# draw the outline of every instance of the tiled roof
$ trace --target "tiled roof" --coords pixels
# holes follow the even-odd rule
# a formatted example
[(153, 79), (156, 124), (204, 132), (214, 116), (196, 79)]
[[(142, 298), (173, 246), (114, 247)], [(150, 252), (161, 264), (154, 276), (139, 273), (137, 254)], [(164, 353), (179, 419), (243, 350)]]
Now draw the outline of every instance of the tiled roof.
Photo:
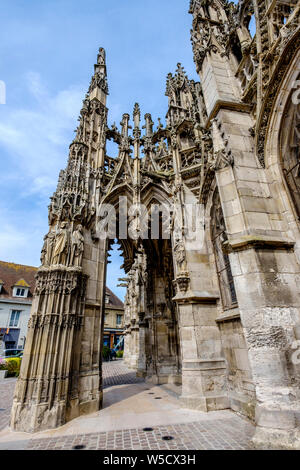
[[(3, 284), (2, 289), (0, 295), (0, 299), (11, 299), (16, 300), (16, 297), (12, 297), (13, 287), (19, 286), (24, 287), (29, 287), (29, 291), (28, 298), (23, 299), (18, 297), (17, 300), (26, 302), (26, 301), (31, 300), (35, 285), (35, 275), (38, 268), (36, 267), (29, 266), (0, 261), (0, 279), (2, 279)], [(109, 296), (109, 304), (106, 305), (120, 308), (124, 308), (123, 302), (107, 287), (106, 291)]]
[(121, 308), (124, 308), (124, 305), (122, 301), (107, 287), (106, 288), (106, 292), (109, 296), (109, 303), (105, 305), (108, 306), (110, 306), (109, 305)]
[(37, 269), (36, 267), (22, 265), (8, 262), (0, 261), (0, 278), (2, 279), (3, 283), (2, 289), (0, 295), (0, 299), (11, 299), (16, 300), (16, 297), (12, 297), (13, 287), (18, 286), (25, 287), (29, 287), (28, 298), (23, 299), (18, 297), (18, 302), (26, 301), (31, 300), (35, 285), (35, 276)]

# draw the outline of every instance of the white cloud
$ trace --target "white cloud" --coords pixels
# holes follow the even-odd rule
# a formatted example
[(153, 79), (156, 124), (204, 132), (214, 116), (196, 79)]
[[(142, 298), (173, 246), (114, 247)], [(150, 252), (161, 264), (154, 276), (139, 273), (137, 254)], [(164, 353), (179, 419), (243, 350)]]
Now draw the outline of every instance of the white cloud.
[(30, 109), (23, 107), (14, 107), (7, 105), (1, 109), (0, 122), (0, 156), (5, 155), (6, 160), (1, 165), (2, 197), (0, 209), (0, 259), (30, 265), (38, 265), (43, 237), (47, 230), (47, 202), (56, 186), (59, 170), (67, 165), (68, 149), (76, 124), (76, 118), (79, 113), (84, 93), (83, 86), (72, 86), (65, 90), (61, 90), (52, 96), (37, 72), (27, 72), (22, 82), (24, 94), (28, 95), (30, 99)]
[[(47, 208), (48, 198), (55, 189), (59, 170), (66, 166), (69, 145), (73, 135), (72, 131), (77, 127), (77, 119), (84, 96), (84, 87), (72, 86), (51, 96), (39, 74), (35, 72), (28, 72), (25, 76), (24, 81), (25, 87), (31, 98), (30, 109), (5, 106), (6, 114), (0, 117), (0, 147), (4, 148), (10, 160), (1, 166), (1, 178), (10, 187), (16, 187), (17, 194), (12, 207), (8, 196), (6, 208), (2, 199), (0, 206), (0, 256), (1, 260), (36, 266), (40, 265), (40, 253), (44, 234), (48, 231)], [(125, 288), (116, 288), (119, 277), (125, 275), (120, 269), (123, 260), (115, 246), (111, 258), (112, 263), (108, 265), (108, 274), (107, 278), (108, 286), (123, 300)], [(114, 105), (111, 114), (112, 121), (120, 118), (121, 110), (119, 105)]]
[(30, 91), (33, 96), (39, 100), (43, 99), (42, 98), (47, 96), (47, 91), (41, 80), (40, 74), (36, 72), (30, 71), (25, 76), (26, 81), (28, 86), (28, 90)]
[(39, 265), (40, 250), (42, 245), (43, 235), (47, 228), (47, 220), (34, 210), (30, 211), (16, 210), (10, 210), (0, 206), (0, 259), (4, 261), (14, 262), (27, 265)]
[(30, 192), (42, 195), (48, 194), (54, 188), (59, 170), (65, 167), (68, 154), (68, 147), (73, 135), (72, 131), (76, 128), (76, 117), (79, 113), (84, 93), (82, 86), (72, 86), (65, 90), (59, 91), (56, 95), (51, 96), (41, 79), (40, 75), (35, 72), (27, 72), (24, 81), (27, 91), (34, 99), (32, 109), (5, 107), (6, 114), (2, 113), (0, 120), (0, 144), (10, 156), (10, 164), (15, 167), (15, 172), (21, 172), (22, 176), (29, 181), (26, 188), (30, 188)]

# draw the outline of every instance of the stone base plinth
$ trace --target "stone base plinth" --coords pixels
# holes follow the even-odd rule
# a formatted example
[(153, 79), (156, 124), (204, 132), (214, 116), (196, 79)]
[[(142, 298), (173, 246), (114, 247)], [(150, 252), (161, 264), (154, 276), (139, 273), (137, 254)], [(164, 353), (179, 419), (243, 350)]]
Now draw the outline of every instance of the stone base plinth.
[(180, 402), (183, 407), (187, 408), (206, 412), (226, 409), (230, 408), (228, 397), (224, 395), (210, 396), (209, 397), (203, 396), (190, 396), (192, 397), (184, 396), (180, 396)]
[(287, 450), (300, 450), (300, 428), (290, 430), (274, 429), (263, 428), (259, 426), (257, 426), (252, 442), (255, 448), (260, 449), (266, 450), (270, 449)]
[(171, 384), (181, 385), (182, 383), (182, 378), (181, 374), (174, 374), (176, 375), (172, 374), (174, 375), (169, 375), (168, 379), (168, 383)]
[(188, 359), (183, 361), (182, 368), (182, 394), (180, 398), (182, 406), (207, 412), (208, 411), (226, 409), (230, 407), (229, 401), (225, 386), (226, 380), (225, 376), (226, 366), (223, 358), (217, 358), (208, 360), (194, 359)]
[(141, 378), (145, 378), (147, 373), (145, 370), (139, 369), (138, 371), (137, 369), (136, 376)]
[(157, 374), (150, 376), (145, 378), (145, 379), (147, 383), (151, 383), (157, 385), (168, 384), (166, 383), (173, 384), (181, 384), (181, 375), (173, 374)]
[(156, 385), (160, 385), (168, 383), (168, 380), (169, 376), (167, 375), (153, 375), (145, 378), (146, 383), (151, 383)]
[(256, 420), (255, 419), (255, 407), (256, 405), (255, 400), (250, 398), (245, 395), (235, 393), (231, 391), (228, 394), (229, 399), (230, 407), (233, 411), (240, 413), (248, 418), (252, 421)]
[(14, 431), (33, 433), (56, 428), (65, 424), (66, 420), (66, 407), (65, 402), (53, 404), (49, 410), (49, 403), (37, 404), (23, 404), (14, 401), (11, 414), (11, 429)]
[(103, 395), (101, 391), (98, 399), (88, 401), (79, 403), (78, 399), (71, 400), (67, 409), (67, 411), (65, 401), (58, 403), (54, 403), (49, 410), (49, 404), (45, 403), (36, 405), (22, 405), (15, 401), (13, 404), (11, 416), (11, 429), (15, 431), (33, 433), (56, 428), (65, 424), (65, 423), (82, 415), (87, 415), (99, 411), (102, 407)]

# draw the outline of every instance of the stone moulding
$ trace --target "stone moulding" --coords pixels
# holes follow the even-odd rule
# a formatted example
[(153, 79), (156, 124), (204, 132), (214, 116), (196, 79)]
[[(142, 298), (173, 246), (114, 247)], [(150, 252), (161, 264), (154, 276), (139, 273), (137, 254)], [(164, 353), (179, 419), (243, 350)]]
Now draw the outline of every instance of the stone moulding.
[(215, 320), (217, 323), (228, 322), (237, 320), (240, 321), (240, 314), (238, 313), (235, 314), (227, 315), (220, 316)]
[(246, 235), (234, 239), (229, 236), (229, 240), (224, 243), (223, 246), (225, 252), (228, 253), (236, 251), (241, 251), (252, 247), (259, 248), (267, 248), (289, 250), (293, 250), (296, 243), (290, 240), (277, 237), (266, 237), (258, 235)]
[(181, 293), (183, 292), (178, 293), (174, 298), (173, 296), (173, 301), (175, 301), (178, 303), (216, 303), (220, 296), (219, 293), (216, 292), (198, 291), (189, 290), (185, 293)]
[(205, 370), (209, 370), (226, 369), (226, 363), (224, 359), (222, 358), (218, 358), (214, 359), (207, 359), (203, 360), (187, 359), (183, 361), (183, 365), (182, 370), (186, 371), (197, 370), (201, 371)]
[(211, 125), (211, 123), (213, 119), (217, 116), (218, 112), (222, 109), (232, 110), (234, 111), (250, 113), (252, 106), (246, 103), (240, 102), (238, 101), (236, 102), (220, 100), (217, 100), (204, 126), (208, 130)]

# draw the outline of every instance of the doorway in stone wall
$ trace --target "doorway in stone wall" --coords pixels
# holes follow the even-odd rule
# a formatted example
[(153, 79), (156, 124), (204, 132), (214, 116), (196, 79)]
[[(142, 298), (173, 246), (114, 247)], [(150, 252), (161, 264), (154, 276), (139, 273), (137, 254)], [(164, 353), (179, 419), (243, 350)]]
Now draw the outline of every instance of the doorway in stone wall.
[[(121, 297), (124, 304), (123, 336), (124, 340), (124, 357), (115, 361), (102, 361), (103, 390), (109, 386), (146, 382), (150, 384), (181, 384), (181, 360), (177, 308), (173, 299), (175, 295), (172, 247), (170, 238), (166, 239), (161, 236), (162, 232), (160, 227), (158, 237), (152, 239), (150, 235), (141, 240), (121, 239), (111, 239), (108, 244), (107, 258), (106, 285), (113, 292)], [(103, 334), (103, 343), (107, 336), (108, 321), (104, 311)], [(104, 409), (106, 407), (104, 394)]]

